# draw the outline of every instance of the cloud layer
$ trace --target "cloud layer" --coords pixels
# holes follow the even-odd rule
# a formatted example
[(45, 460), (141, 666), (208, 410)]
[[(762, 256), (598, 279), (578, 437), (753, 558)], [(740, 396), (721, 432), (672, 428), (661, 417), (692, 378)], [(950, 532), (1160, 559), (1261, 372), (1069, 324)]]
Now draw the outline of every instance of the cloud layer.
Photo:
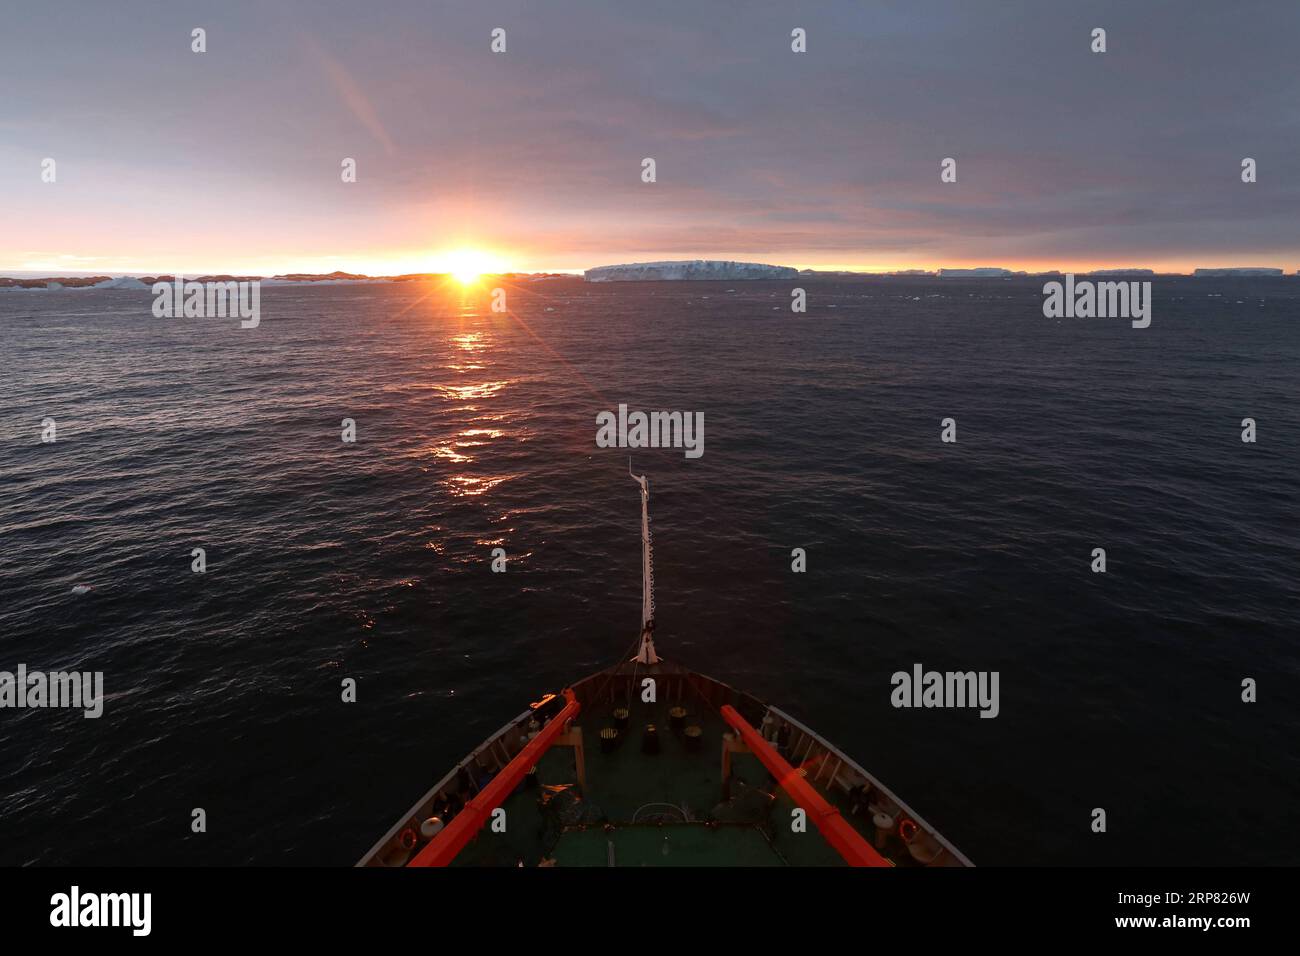
[[(350, 2), (42, 4), (8, 12), (0, 47), (0, 197), (9, 225), (0, 236), (0, 268), (170, 269), (215, 270), (411, 266), (448, 245), (473, 244), (503, 250), (519, 269), (573, 268), (638, 258), (735, 257), (814, 266), (1061, 265), (1300, 265), (1300, 73), (1293, 68), (1300, 37), (1300, 5), (1273, 3), (718, 3), (470, 2), (434, 5), (415, 1), (365, 5)], [(1247, 155), (1259, 161), (1259, 182), (1242, 184), (1239, 164)], [(39, 181), (44, 156), (58, 160), (57, 184)], [(958, 160), (958, 182), (940, 183), (942, 158)], [(1108, 53), (1089, 51), (1092, 28), (1106, 28)], [(340, 182), (342, 158), (357, 159), (358, 183)], [(507, 53), (488, 50), (493, 27), (507, 29)], [(192, 28), (207, 30), (208, 53), (190, 52)], [(792, 28), (807, 30), (808, 53), (790, 52)], [(656, 159), (658, 182), (641, 183), (641, 159)]]

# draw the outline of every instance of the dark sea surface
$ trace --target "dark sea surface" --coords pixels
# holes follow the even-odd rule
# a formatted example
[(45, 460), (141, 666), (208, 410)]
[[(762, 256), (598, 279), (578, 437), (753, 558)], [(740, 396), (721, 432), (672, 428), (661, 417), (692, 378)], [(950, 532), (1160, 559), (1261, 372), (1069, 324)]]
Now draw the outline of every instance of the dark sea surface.
[[(228, 319), (154, 319), (148, 291), (0, 292), (0, 670), (103, 670), (108, 700), (98, 721), (63, 710), (0, 710), (0, 863), (352, 864), (444, 771), (534, 699), (615, 661), (635, 639), (639, 620), (638, 498), (625, 451), (594, 446), (596, 412), (618, 408), (703, 411), (706, 454), (694, 461), (673, 449), (636, 451), (633, 466), (650, 477), (660, 653), (778, 704), (855, 757), (979, 864), (1294, 864), (1300, 857), (1300, 280), (1156, 280), (1152, 327), (1137, 331), (1124, 319), (1044, 319), (1040, 281), (808, 280), (809, 313), (790, 313), (790, 283), (512, 283), (507, 315), (491, 313), (487, 293), (416, 284), (263, 288), (259, 329)], [(937, 670), (999, 670), (1001, 715), (890, 707), (890, 675), (918, 663)], [(207, 810), (208, 834), (190, 833), (192, 808)], [(957, 419), (958, 443), (940, 443), (942, 418)], [(490, 550), (506, 548), (508, 572), (490, 573)], [(1090, 573), (1092, 548), (1106, 548), (1108, 573)], [(1258, 680), (1259, 703), (1241, 702), (1242, 678)], [(1108, 833), (1090, 832), (1092, 808), (1107, 809)], [(342, 678), (358, 680), (358, 703), (340, 701)], [(790, 572), (794, 547), (807, 548), (808, 573)], [(1240, 441), (1244, 417), (1258, 420), (1258, 443)], [(192, 548), (207, 549), (207, 574), (191, 572)], [(358, 442), (341, 442), (341, 419), (356, 419)], [(57, 442), (39, 441), (45, 417), (57, 421)]]

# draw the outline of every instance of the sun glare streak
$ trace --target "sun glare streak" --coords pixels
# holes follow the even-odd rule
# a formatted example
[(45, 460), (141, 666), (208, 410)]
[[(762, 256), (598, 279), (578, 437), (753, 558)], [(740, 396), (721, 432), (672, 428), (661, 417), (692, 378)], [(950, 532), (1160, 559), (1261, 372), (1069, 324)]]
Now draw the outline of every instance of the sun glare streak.
[[(602, 403), (602, 407), (613, 407), (607, 398), (586, 377), (582, 372), (531, 327), (527, 321), (513, 309), (506, 309), (506, 315), (558, 361), (568, 369), (576, 379)], [(551, 301), (548, 297), (543, 296), (517, 285), (510, 285), (511, 294), (524, 294), (540, 301)]]

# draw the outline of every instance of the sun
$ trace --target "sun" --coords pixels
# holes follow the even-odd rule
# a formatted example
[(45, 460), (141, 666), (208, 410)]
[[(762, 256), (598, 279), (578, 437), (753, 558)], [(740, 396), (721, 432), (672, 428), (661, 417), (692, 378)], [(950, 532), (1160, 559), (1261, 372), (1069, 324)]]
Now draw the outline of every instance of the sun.
[(436, 270), (450, 275), (462, 285), (469, 286), (477, 283), (483, 275), (502, 271), (499, 260), (491, 254), (479, 249), (471, 248), (459, 248), (449, 251), (438, 257), (438, 265)]

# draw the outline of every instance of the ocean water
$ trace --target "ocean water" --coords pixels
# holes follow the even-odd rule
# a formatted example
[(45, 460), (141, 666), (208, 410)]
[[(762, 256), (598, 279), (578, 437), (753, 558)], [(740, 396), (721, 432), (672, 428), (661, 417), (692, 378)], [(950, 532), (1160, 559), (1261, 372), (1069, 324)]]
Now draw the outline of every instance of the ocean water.
[[(261, 328), (243, 331), (233, 319), (153, 319), (148, 292), (0, 292), (0, 670), (103, 670), (107, 703), (98, 721), (69, 710), (0, 710), (0, 863), (352, 864), (441, 773), (533, 699), (617, 660), (636, 637), (639, 609), (638, 499), (625, 451), (595, 447), (595, 414), (618, 407), (704, 412), (705, 455), (690, 461), (676, 448), (635, 451), (632, 466), (650, 477), (660, 652), (778, 704), (857, 758), (979, 864), (1294, 864), (1300, 845), (1300, 492), (1300, 280), (1156, 280), (1152, 327), (1134, 331), (1126, 320), (1044, 319), (1040, 281), (862, 280), (808, 280), (809, 313), (791, 314), (788, 283), (523, 283), (509, 287), (510, 314), (491, 313), (486, 292), (412, 285), (263, 288)], [(1000, 714), (892, 708), (890, 674), (916, 665), (1000, 672)], [(957, 419), (957, 444), (940, 443), (942, 418)], [(1092, 548), (1106, 548), (1108, 573), (1090, 573)], [(508, 572), (490, 573), (491, 548), (507, 550)], [(1090, 832), (1092, 808), (1107, 809), (1108, 833)], [(340, 701), (341, 678), (358, 680), (358, 702)], [(1258, 703), (1240, 701), (1242, 678), (1258, 680)], [(808, 573), (790, 573), (794, 547), (807, 549)], [(1244, 417), (1258, 420), (1258, 443), (1240, 441)], [(206, 548), (207, 574), (190, 571), (193, 547)], [(342, 418), (356, 420), (356, 444), (340, 441)], [(190, 831), (195, 807), (207, 811), (208, 833)], [(57, 442), (40, 442), (42, 419), (56, 420)]]

